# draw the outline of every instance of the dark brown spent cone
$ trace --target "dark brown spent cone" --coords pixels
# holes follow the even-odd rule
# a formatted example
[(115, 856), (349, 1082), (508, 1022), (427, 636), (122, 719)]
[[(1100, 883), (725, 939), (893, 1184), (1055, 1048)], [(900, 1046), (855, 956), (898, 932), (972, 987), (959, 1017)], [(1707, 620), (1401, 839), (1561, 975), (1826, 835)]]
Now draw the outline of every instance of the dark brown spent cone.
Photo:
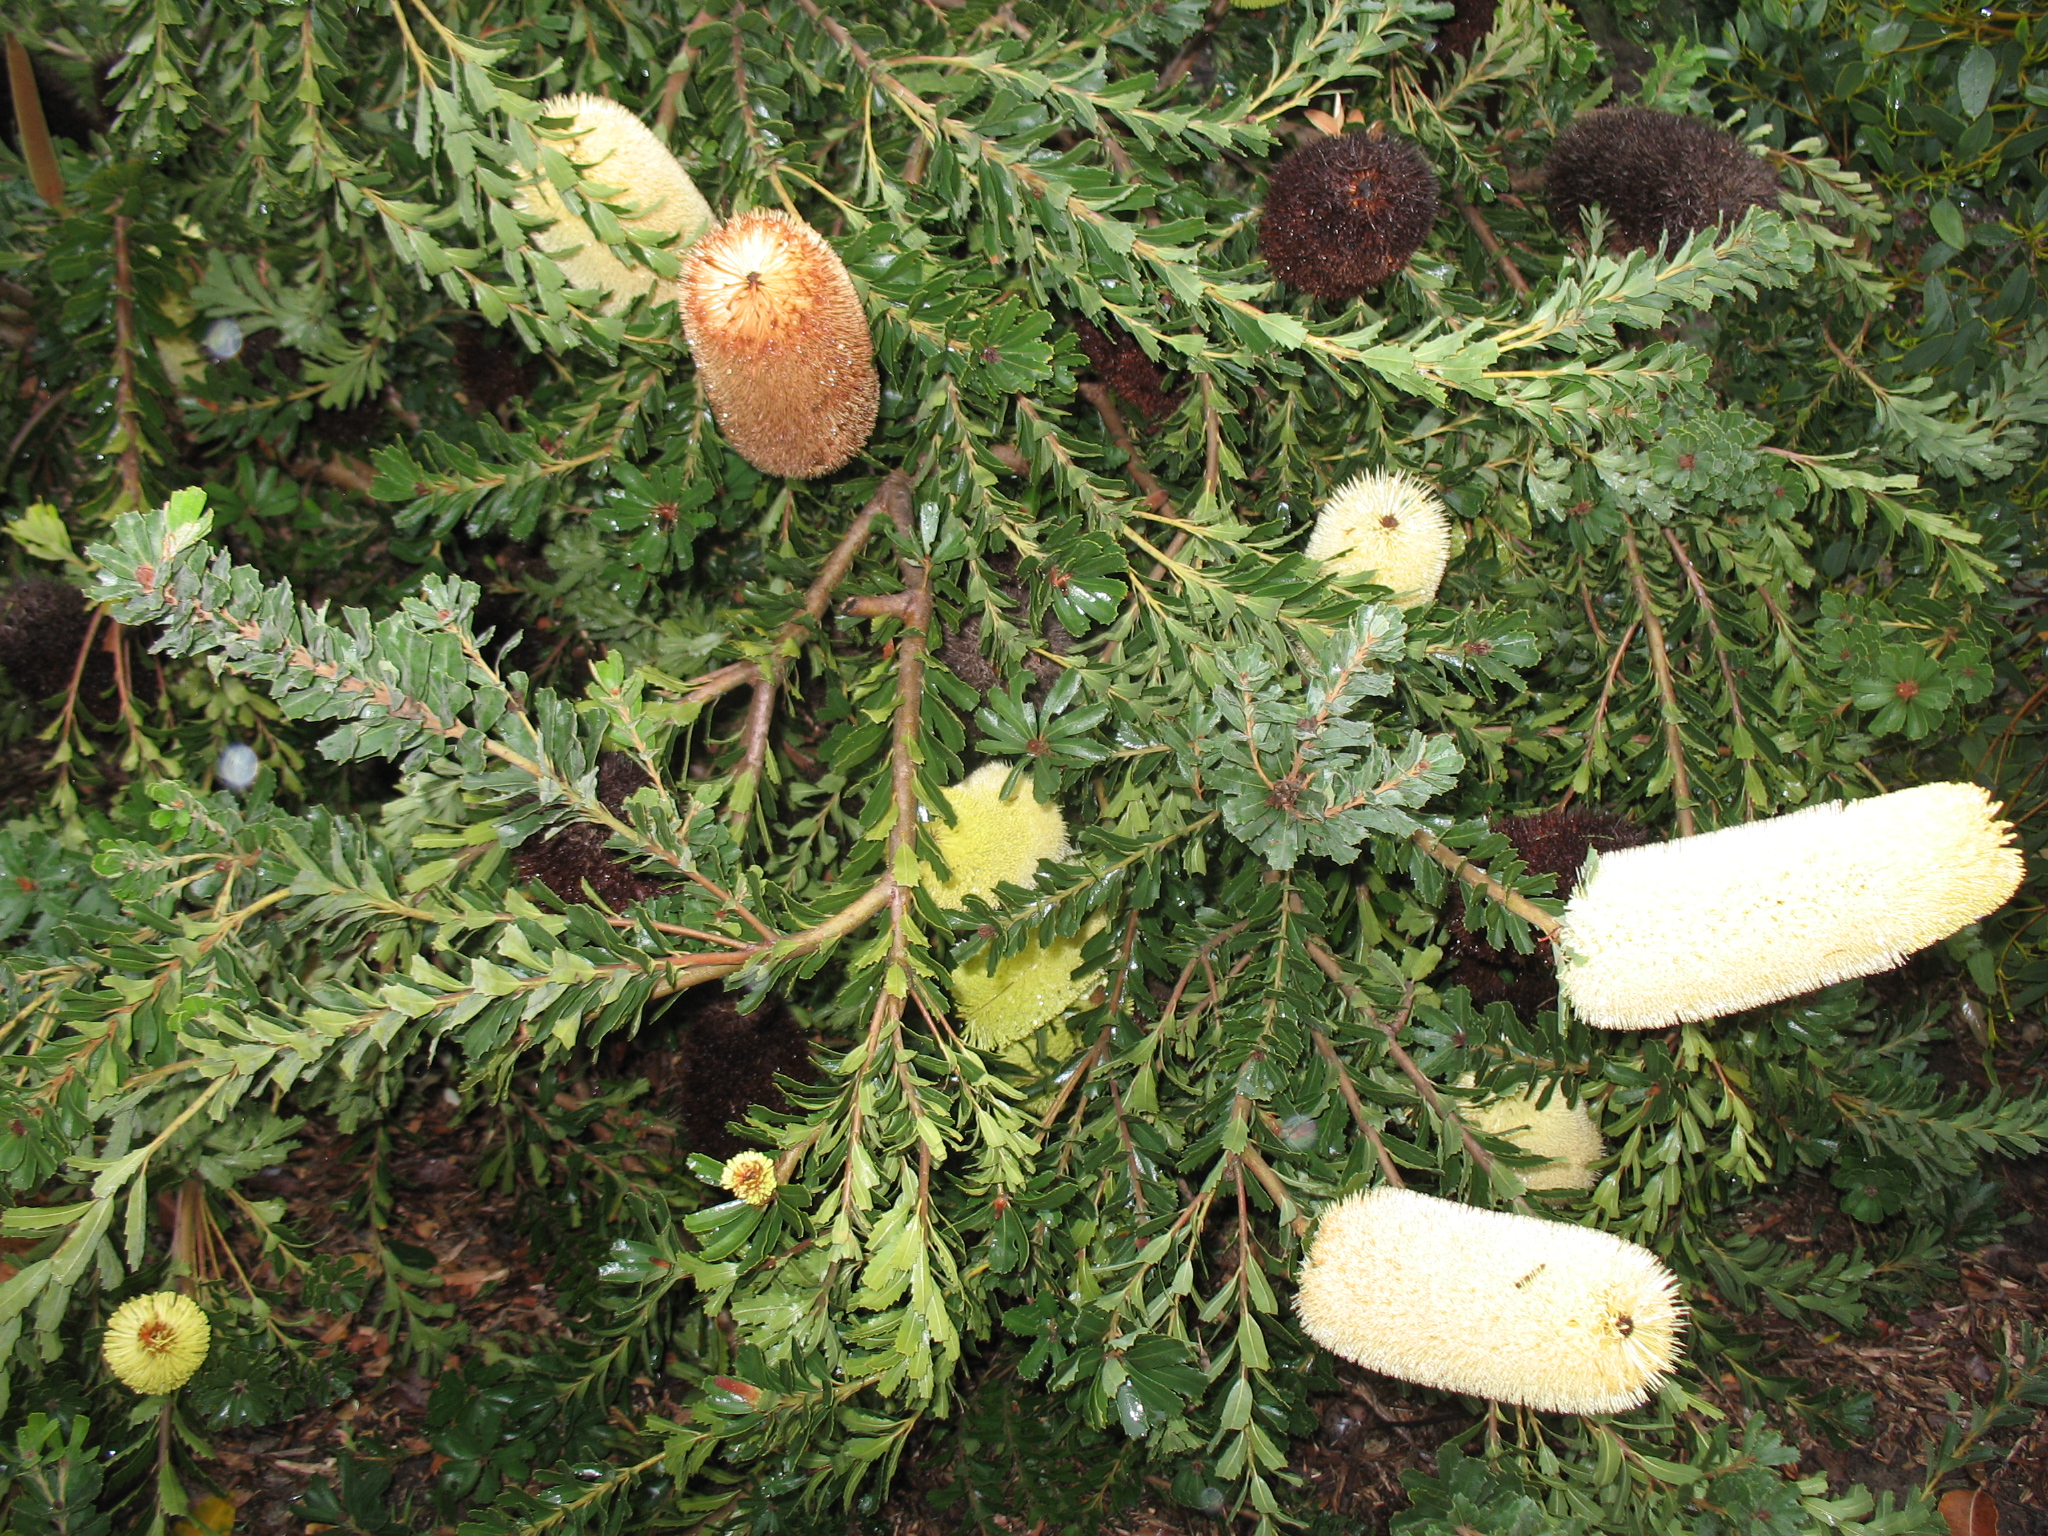
[(539, 376), (533, 358), (501, 331), (473, 322), (456, 325), (452, 333), (454, 364), (465, 397), (479, 409), (494, 414), (512, 400), (530, 394)]
[(1707, 121), (1638, 107), (1617, 107), (1588, 113), (1561, 135), (1547, 160), (1544, 173), (1552, 220), (1568, 236), (1580, 231), (1582, 210), (1595, 204), (1604, 208), (1611, 219), (1610, 244), (1617, 249), (1653, 250), (1668, 239), (1673, 244), (1707, 227), (1737, 223), (1751, 207), (1775, 207), (1782, 188), (1777, 174), (1738, 140)]
[[(521, 846), (514, 854), (514, 866), (522, 879), (541, 881), (564, 902), (588, 903), (591, 891), (609, 908), (622, 911), (633, 902), (655, 898), (668, 889), (670, 883), (635, 869), (606, 845), (610, 832), (600, 824), (578, 821)], [(605, 753), (600, 756), (597, 789), (598, 801), (618, 816), (627, 798), (652, 781), (632, 759), (621, 753)]]
[(1285, 283), (1323, 299), (1340, 300), (1358, 297), (1380, 286), (1402, 270), (1430, 233), (1439, 208), (1437, 175), (1417, 149), (1405, 141), (1367, 133), (1320, 140), (1292, 153), (1273, 170), (1260, 222), (1259, 247), (1271, 271)]
[(1440, 56), (1448, 54), (1467, 59), (1491, 31), (1496, 19), (1498, 0), (1453, 0), (1453, 15), (1439, 26), (1434, 39), (1436, 53)]
[[(1531, 873), (1555, 876), (1557, 883), (1550, 895), (1562, 899), (1570, 895), (1589, 852), (1601, 853), (1648, 844), (1651, 834), (1629, 819), (1592, 808), (1572, 807), (1497, 821), (1494, 829), (1506, 836)], [(1496, 947), (1466, 926), (1461, 898), (1454, 895), (1450, 919), (1450, 953), (1455, 962), (1445, 984), (1466, 986), (1476, 1007), (1506, 1000), (1523, 1018), (1532, 1020), (1541, 1009), (1555, 1006), (1557, 986), (1548, 943), (1540, 936), (1533, 955)]]
[[(1003, 551), (987, 556), (986, 565), (999, 576), (995, 592), (997, 605), (1026, 632), (1028, 644), (1035, 640), (1035, 648), (1026, 653), (1021, 663), (1033, 680), (1026, 697), (1042, 699), (1063, 669), (1058, 662), (1038, 652), (1042, 649), (1062, 656), (1072, 649), (1074, 639), (1050, 610), (1036, 636), (1030, 636), (1028, 595), (1024, 583), (1015, 576), (1018, 558), (1014, 551)], [(985, 696), (1007, 684), (1006, 676), (982, 652), (984, 615), (978, 611), (963, 619), (938, 648), (938, 656), (957, 678)]]
[(780, 212), (756, 210), (706, 235), (689, 251), (680, 281), (682, 319), (704, 388), (726, 440), (751, 464), (770, 474), (809, 479), (839, 469), (859, 452), (875, 426), (880, 391), (865, 312), (842, 263), (829, 244), (805, 222)]
[(1184, 392), (1167, 390), (1161, 369), (1147, 356), (1135, 338), (1119, 330), (1114, 337), (1084, 319), (1075, 322), (1075, 337), (1098, 377), (1133, 412), (1149, 423), (1172, 413), (1184, 399)]
[(752, 1013), (742, 1015), (733, 999), (715, 994), (688, 1000), (670, 1016), (680, 1025), (679, 1054), (673, 1100), (687, 1149), (722, 1160), (754, 1144), (737, 1137), (727, 1128), (759, 1104), (776, 1111), (787, 1107), (776, 1081), (777, 1075), (809, 1080), (809, 1041), (787, 1007), (774, 997), (766, 1000)]
[[(82, 594), (66, 583), (40, 578), (19, 582), (0, 598), (0, 664), (18, 691), (28, 699), (40, 701), (67, 689), (87, 632), (90, 611)], [(88, 663), (87, 682), (95, 693), (111, 682), (111, 667), (97, 646)]]

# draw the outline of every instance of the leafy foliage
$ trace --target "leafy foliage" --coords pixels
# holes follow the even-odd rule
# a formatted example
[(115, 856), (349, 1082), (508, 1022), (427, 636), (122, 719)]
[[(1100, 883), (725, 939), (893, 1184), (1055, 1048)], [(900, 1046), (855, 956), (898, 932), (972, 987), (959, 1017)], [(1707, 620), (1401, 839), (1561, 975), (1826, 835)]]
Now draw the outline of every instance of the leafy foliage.
[[(368, 1533), (431, 1517), (482, 1535), (783, 1523), (876, 1508), (913, 1443), (952, 1448), (936, 1505), (1084, 1530), (1156, 1479), (1189, 1509), (1278, 1529), (1313, 1519), (1289, 1457), (1332, 1373), (1286, 1305), (1309, 1221), (1325, 1200), (1384, 1178), (1605, 1227), (1657, 1247), (1703, 1297), (1687, 1372), (1637, 1415), (1561, 1423), (1515, 1413), (1415, 1482), (1403, 1532), (1932, 1531), (1930, 1512), (1794, 1470), (1783, 1403), (1735, 1335), (1757, 1306), (1850, 1328), (1939, 1276), (1984, 1159), (2038, 1153), (2048, 1120), (2039, 1097), (1950, 1093), (1929, 1066), (1944, 1016), (1852, 985), (1716, 1024), (1622, 1039), (1544, 1009), (1477, 1008), (1443, 963), (1454, 914), (1502, 950), (1536, 950), (1526, 915), (1563, 897), (1489, 826), (1497, 816), (1583, 798), (1673, 836), (1933, 777), (1984, 777), (2040, 853), (2042, 287), (2044, 45), (2024, 22), (1749, 0), (1714, 47), (1673, 39), (1640, 84), (1645, 105), (1728, 111), (1786, 186), (1780, 205), (1647, 252), (1549, 223), (1527, 177), (1560, 130), (1614, 87), (1570, 14), (1513, 0), (1469, 59), (1425, 52), (1442, 7), (1305, 0), (1274, 7), (747, 4), (727, 14), (397, 1), (387, 10), (35, 6), (36, 41), (112, 65), (113, 129), (59, 155), (66, 205), (0, 178), (9, 299), (34, 319), (0, 408), (16, 561), (84, 582), (120, 660), (112, 719), (63, 704), (60, 787), (0, 845), (7, 1235), (24, 1243), (0, 1289), (10, 1519), (23, 1532), (184, 1513), (190, 1453), (207, 1432), (280, 1420), (345, 1389), (273, 1283), (201, 1260), (229, 1232), (258, 1245), (306, 1314), (373, 1311), (430, 1364), (474, 1344), (402, 1239), (379, 1235), (364, 1269), (314, 1255), (247, 1186), (318, 1113), (371, 1145), (434, 1069), (508, 1128), (481, 1174), (565, 1221), (557, 1261), (579, 1341), (452, 1368), (428, 1413), (441, 1467), (430, 1512), (393, 1513), (388, 1468), (367, 1448), (307, 1497), (308, 1518)], [(610, 93), (665, 136), (718, 210), (784, 205), (832, 236), (867, 304), (885, 389), (876, 435), (838, 479), (772, 481), (719, 440), (661, 290), (614, 315), (535, 246), (514, 198), (542, 97)], [(770, 1205), (723, 1199), (717, 1163), (637, 1145), (631, 1082), (557, 1098), (677, 994), (708, 985), (798, 1010), (817, 1070), (745, 1126), (779, 1164)], [(1353, 103), (1426, 152), (1455, 208), (1387, 287), (1340, 307), (1289, 293), (1259, 263), (1254, 227), (1266, 167), (1329, 103)], [(1441, 489), (1459, 538), (1438, 600), (1403, 611), (1293, 552), (1320, 499), (1362, 467), (1405, 469)], [(1072, 855), (957, 913), (917, 884), (940, 796), (978, 759), (1009, 760), (1068, 815)], [(95, 1325), (130, 1292), (190, 1285), (215, 1315), (219, 1355), (182, 1398), (135, 1416), (92, 1349)], [(1017, 1051), (977, 1052), (955, 1026), (946, 977), (1065, 940), (1102, 985)], [(1527, 1193), (1513, 1146), (1470, 1130), (1461, 1103), (1550, 1081), (1595, 1113), (1611, 1148), (1590, 1193)], [(2038, 885), (1940, 956), (2003, 1029), (2048, 996), (2048, 915)], [(1738, 1230), (1748, 1203), (1803, 1177), (1831, 1184), (1872, 1249), (1820, 1259)], [(620, 909), (520, 878), (514, 851), (570, 826), (653, 893)], [(1162, 416), (1085, 377), (1084, 319), (1173, 374)], [(559, 155), (548, 171), (621, 258), (671, 276), (677, 253), (634, 235)], [(1938, 1458), (1962, 1466), (2044, 1380), (2034, 1349)], [(231, 739), (255, 742), (266, 767), (244, 794), (201, 768)]]

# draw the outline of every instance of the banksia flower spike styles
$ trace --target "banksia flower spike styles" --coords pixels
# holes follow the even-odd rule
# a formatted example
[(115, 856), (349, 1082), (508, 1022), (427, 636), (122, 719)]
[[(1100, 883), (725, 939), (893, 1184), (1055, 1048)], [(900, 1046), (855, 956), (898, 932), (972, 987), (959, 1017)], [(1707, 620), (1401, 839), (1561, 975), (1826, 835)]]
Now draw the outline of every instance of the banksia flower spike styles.
[(747, 212), (697, 243), (683, 266), (681, 307), (685, 331), (721, 430), (732, 447), (757, 468), (771, 474), (809, 479), (839, 469), (862, 448), (874, 428), (880, 391), (866, 315), (845, 268), (830, 245), (807, 223), (779, 211)]
[(1007, 798), (1001, 792), (1013, 765), (991, 761), (945, 792), (956, 819), (951, 826), (934, 815), (929, 833), (951, 874), (941, 879), (936, 870), (927, 871), (925, 883), (943, 909), (961, 909), (970, 895), (992, 899), (999, 884), (1029, 885), (1041, 860), (1064, 858), (1070, 851), (1059, 807), (1038, 800), (1027, 774)]
[(772, 1199), (778, 1186), (773, 1161), (760, 1151), (749, 1150), (741, 1152), (726, 1160), (720, 1182), (722, 1187), (750, 1205), (764, 1206)]
[(1528, 1190), (1590, 1189), (1594, 1182), (1593, 1165), (1604, 1153), (1604, 1143), (1585, 1104), (1569, 1105), (1561, 1088), (1551, 1088), (1548, 1104), (1537, 1107), (1545, 1086), (1540, 1084), (1529, 1089), (1476, 1107), (1461, 1108), (1460, 1114), (1475, 1130), (1507, 1140), (1524, 1153), (1549, 1159), (1547, 1166), (1517, 1170)]
[(1042, 946), (1033, 940), (1020, 952), (999, 962), (991, 976), (985, 958), (972, 960), (952, 972), (951, 986), (967, 1026), (966, 1037), (970, 1045), (984, 1051), (1003, 1051), (1026, 1039), (1039, 1027), (1075, 1006), (1102, 982), (1100, 971), (1075, 978), (1086, 940), (1104, 927), (1104, 919), (1096, 918), (1081, 933)]
[(1341, 576), (1371, 573), (1376, 581), (1394, 592), (1396, 605), (1409, 608), (1434, 599), (1449, 558), (1450, 527), (1445, 507), (1428, 487), (1398, 472), (1369, 472), (1344, 483), (1323, 507), (1303, 552)]
[(1604, 856), (1568, 902), (1556, 940), (1562, 989), (1582, 1019), (1610, 1029), (1649, 1029), (1737, 1012), (1886, 969), (1995, 910), (2013, 895), (2023, 875), (2023, 859), (1985, 790), (1969, 783), (1936, 783), (1856, 802), (1828, 802), (1781, 817)]
[(1412, 144), (1367, 133), (1322, 139), (1290, 154), (1273, 170), (1260, 222), (1259, 249), (1276, 278), (1320, 298), (1344, 301), (1381, 286), (1401, 270), (1430, 233), (1438, 211), (1438, 180), (1432, 168)]
[(1673, 1276), (1653, 1252), (1608, 1233), (1527, 1216), (1484, 1210), (1402, 1189), (1382, 1187), (1342, 1199), (1323, 1211), (1317, 1236), (1302, 1272), (1296, 1307), (1311, 1338), (1343, 1358), (1403, 1380), (1553, 1412), (1617, 1413), (1642, 1405), (1674, 1367), (1685, 1313)]
[(1616, 107), (1585, 114), (1556, 141), (1544, 171), (1552, 218), (1569, 235), (1579, 231), (1581, 210), (1596, 203), (1610, 216), (1612, 244), (1623, 249), (1655, 249), (1668, 238), (1673, 244), (1708, 226), (1735, 223), (1753, 206), (1775, 207), (1782, 186), (1773, 170), (1735, 138), (1706, 121), (1638, 107)]
[(166, 1291), (135, 1297), (123, 1304), (110, 1319), (103, 1343), (103, 1355), (110, 1369), (123, 1384), (145, 1397), (163, 1395), (186, 1385), (206, 1359), (210, 1344), (210, 1325), (204, 1312), (184, 1294)]
[[(586, 182), (618, 193), (608, 201), (631, 205), (621, 224), (645, 238), (676, 237), (668, 249), (678, 256), (717, 222), (708, 205), (676, 158), (634, 114), (610, 99), (578, 94), (548, 98), (540, 106), (545, 117), (572, 119), (572, 126), (557, 136), (542, 129), (542, 142), (580, 166)], [(533, 233), (535, 244), (554, 258), (573, 287), (600, 290), (609, 295), (600, 307), (606, 313), (619, 311), (661, 281), (651, 268), (623, 263), (580, 216), (572, 212), (544, 170), (537, 168), (515, 197), (522, 212), (550, 216), (556, 222)]]

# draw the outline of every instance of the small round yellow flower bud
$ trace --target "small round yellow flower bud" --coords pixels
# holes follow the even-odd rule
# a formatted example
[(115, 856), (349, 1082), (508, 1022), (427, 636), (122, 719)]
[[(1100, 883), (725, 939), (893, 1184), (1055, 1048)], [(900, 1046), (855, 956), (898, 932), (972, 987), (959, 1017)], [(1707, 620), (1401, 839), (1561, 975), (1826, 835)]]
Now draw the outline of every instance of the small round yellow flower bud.
[(109, 1367), (123, 1384), (146, 1396), (164, 1395), (185, 1385), (206, 1359), (210, 1344), (210, 1326), (204, 1312), (185, 1295), (167, 1290), (132, 1298), (117, 1309), (107, 1327), (102, 1351)]
[(720, 1185), (750, 1205), (765, 1206), (773, 1197), (778, 1185), (773, 1161), (762, 1152), (750, 1150), (737, 1153), (725, 1163)]

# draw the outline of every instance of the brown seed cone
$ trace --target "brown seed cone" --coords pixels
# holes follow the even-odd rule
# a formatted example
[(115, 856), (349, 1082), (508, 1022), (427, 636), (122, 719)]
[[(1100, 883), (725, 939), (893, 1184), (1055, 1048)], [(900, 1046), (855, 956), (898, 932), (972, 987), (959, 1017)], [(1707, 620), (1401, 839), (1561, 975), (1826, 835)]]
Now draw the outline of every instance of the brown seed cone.
[[(566, 903), (589, 903), (584, 884), (607, 906), (620, 912), (636, 901), (651, 899), (669, 889), (669, 883), (635, 868), (605, 846), (610, 833), (602, 825), (578, 820), (542, 838), (529, 840), (514, 853), (514, 866), (521, 879), (539, 880)], [(642, 769), (623, 753), (605, 753), (600, 756), (597, 791), (599, 801), (617, 816), (628, 798), (650, 782)]]
[(673, 1100), (688, 1150), (724, 1159), (752, 1144), (733, 1135), (727, 1125), (743, 1119), (756, 1104), (778, 1112), (788, 1106), (775, 1080), (779, 1075), (805, 1081), (811, 1077), (808, 1038), (786, 1006), (776, 998), (765, 999), (753, 1013), (742, 1014), (733, 1000), (721, 995), (692, 1000), (678, 1010), (680, 1055)]
[[(1588, 853), (1643, 846), (1650, 840), (1648, 831), (1626, 818), (1590, 808), (1575, 807), (1497, 821), (1495, 829), (1507, 837), (1531, 873), (1556, 876), (1555, 897), (1569, 897)], [(1539, 934), (1537, 951), (1531, 955), (1496, 947), (1466, 926), (1461, 902), (1452, 902), (1449, 951), (1455, 962), (1446, 984), (1467, 986), (1475, 1008), (1505, 1000), (1525, 1019), (1533, 1020), (1540, 1009), (1556, 1007), (1557, 987), (1550, 948)]]
[(1710, 226), (1736, 223), (1752, 206), (1775, 207), (1782, 186), (1774, 170), (1731, 135), (1703, 120), (1637, 107), (1617, 107), (1587, 113), (1559, 137), (1543, 169), (1552, 219), (1568, 236), (1581, 229), (1581, 211), (1594, 203), (1605, 208), (1611, 220), (1610, 241), (1616, 249), (1654, 249), (1667, 239), (1674, 243)]
[(1136, 414), (1148, 423), (1169, 414), (1180, 405), (1185, 393), (1167, 390), (1160, 368), (1146, 356), (1136, 339), (1120, 331), (1113, 337), (1084, 319), (1075, 322), (1075, 337), (1098, 377)]
[(1273, 274), (1292, 286), (1324, 299), (1341, 300), (1360, 296), (1397, 275), (1428, 236), (1438, 211), (1438, 180), (1431, 166), (1411, 144), (1388, 137), (1357, 134), (1320, 140), (1292, 153), (1273, 170), (1260, 223), (1260, 250)]
[(455, 368), (467, 399), (483, 411), (495, 413), (510, 400), (530, 394), (538, 378), (538, 370), (520, 346), (501, 333), (476, 322), (455, 325), (451, 335)]
[(784, 213), (756, 209), (700, 239), (685, 262), (681, 278), (681, 313), (688, 341), (720, 427), (733, 448), (763, 472), (799, 478), (818, 477), (844, 466), (864, 446), (876, 422), (880, 388), (866, 316), (845, 268), (829, 244), (809, 224)]
[(1497, 0), (1453, 0), (1453, 12), (1450, 18), (1439, 24), (1434, 38), (1436, 52), (1453, 54), (1468, 59), (1492, 29), (1497, 15)]
[[(67, 688), (87, 629), (89, 609), (80, 591), (66, 583), (40, 578), (20, 582), (0, 598), (0, 666), (24, 696), (39, 701)], [(111, 681), (111, 671), (98, 647), (88, 662), (87, 685), (94, 682), (95, 663), (109, 675), (98, 682)]]

